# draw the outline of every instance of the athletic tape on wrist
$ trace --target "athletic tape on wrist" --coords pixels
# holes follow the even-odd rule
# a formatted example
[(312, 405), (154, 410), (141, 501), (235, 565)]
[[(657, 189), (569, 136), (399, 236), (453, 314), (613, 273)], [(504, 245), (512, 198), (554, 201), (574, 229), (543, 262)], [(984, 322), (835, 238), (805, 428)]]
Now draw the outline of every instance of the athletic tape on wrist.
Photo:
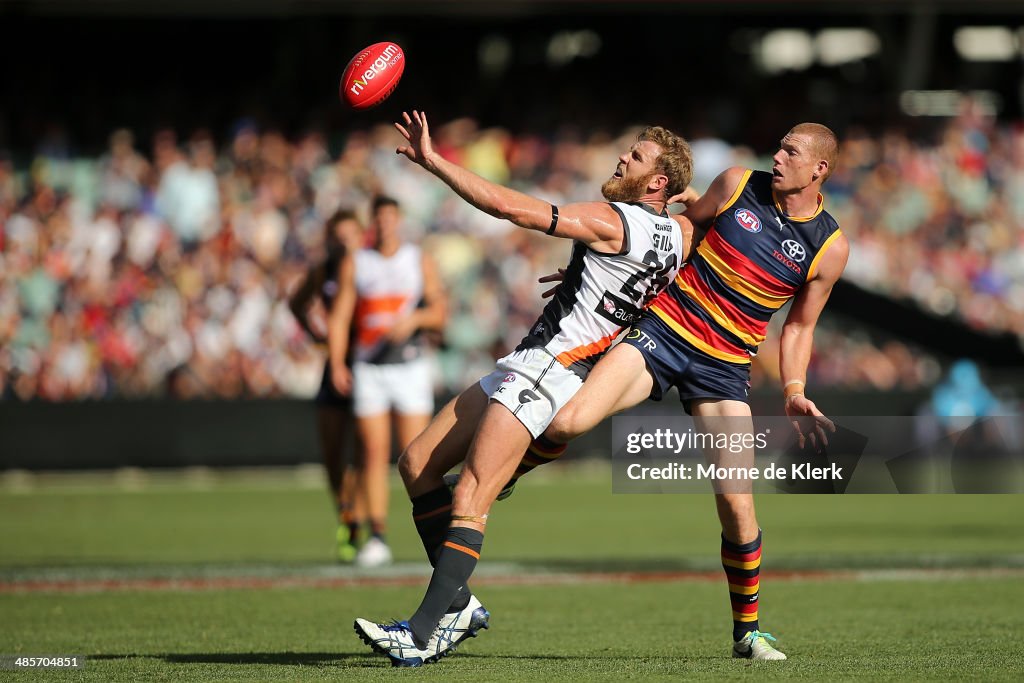
[(475, 523), (483, 525), (486, 525), (488, 516), (487, 514), (479, 516), (469, 515), (451, 515), (451, 521), (462, 521)]
[(783, 389), (784, 395), (787, 399), (791, 396), (796, 395), (802, 395), (804, 390), (805, 384), (804, 380), (792, 380), (785, 383)]

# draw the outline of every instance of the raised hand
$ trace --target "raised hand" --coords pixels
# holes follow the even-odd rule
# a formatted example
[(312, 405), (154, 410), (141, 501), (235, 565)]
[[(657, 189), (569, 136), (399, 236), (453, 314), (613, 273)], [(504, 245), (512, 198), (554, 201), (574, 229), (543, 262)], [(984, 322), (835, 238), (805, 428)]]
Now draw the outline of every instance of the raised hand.
[(400, 146), (396, 149), (396, 153), (404, 155), (412, 161), (426, 168), (429, 157), (433, 154), (432, 144), (429, 132), (429, 128), (425, 112), (414, 110), (411, 117), (407, 112), (403, 112), (404, 125), (396, 121), (395, 126), (409, 144)]

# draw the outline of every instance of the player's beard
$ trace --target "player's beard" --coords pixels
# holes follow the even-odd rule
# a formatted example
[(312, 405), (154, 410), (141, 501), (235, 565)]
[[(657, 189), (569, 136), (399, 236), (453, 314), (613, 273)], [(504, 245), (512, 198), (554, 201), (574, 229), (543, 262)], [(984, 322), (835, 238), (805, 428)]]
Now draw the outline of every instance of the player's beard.
[(602, 196), (609, 201), (618, 202), (635, 202), (641, 199), (646, 193), (648, 185), (654, 175), (653, 173), (643, 177), (631, 178), (623, 177), (617, 178), (613, 177), (608, 179), (601, 187)]

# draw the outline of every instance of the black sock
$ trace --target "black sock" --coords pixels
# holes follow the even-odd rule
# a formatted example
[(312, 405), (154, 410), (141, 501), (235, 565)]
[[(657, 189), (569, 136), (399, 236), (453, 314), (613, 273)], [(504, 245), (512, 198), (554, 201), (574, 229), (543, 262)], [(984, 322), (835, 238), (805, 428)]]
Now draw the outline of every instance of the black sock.
[(438, 553), (446, 537), (451, 521), (452, 494), (447, 486), (443, 486), (411, 499), (413, 521), (431, 565), (435, 566)]
[(343, 525), (347, 528), (349, 537), (349, 544), (354, 545), (358, 545), (359, 536), (359, 532), (361, 525), (360, 521), (356, 520), (354, 515), (350, 507), (346, 505), (338, 505), (338, 514), (339, 524)]
[(483, 533), (474, 529), (463, 527), (453, 527), (449, 531), (440, 551), (426, 594), (417, 611), (408, 621), (417, 646), (424, 647), (444, 614), (467, 582), (478, 561), (483, 539)]
[[(447, 486), (443, 486), (411, 499), (413, 507), (412, 512), (414, 523), (428, 558), (432, 566), (436, 566), (437, 557), (448, 534), (451, 518), (452, 494)], [(449, 607), (447, 612), (460, 611), (468, 604), (471, 592), (465, 584)]]

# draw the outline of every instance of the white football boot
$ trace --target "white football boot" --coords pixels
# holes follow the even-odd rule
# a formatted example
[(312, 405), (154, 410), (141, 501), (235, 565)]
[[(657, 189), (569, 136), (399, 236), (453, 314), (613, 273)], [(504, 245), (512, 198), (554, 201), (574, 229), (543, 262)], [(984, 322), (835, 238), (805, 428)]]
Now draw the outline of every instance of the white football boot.
[(769, 641), (773, 642), (777, 640), (770, 634), (754, 630), (749, 632), (740, 640), (733, 643), (732, 658), (744, 658), (757, 661), (769, 661), (786, 660), (787, 656), (772, 646)]
[(393, 666), (416, 667), (435, 662), (455, 651), (457, 645), (468, 638), (476, 637), (480, 629), (489, 628), (489, 613), (475, 596), (471, 596), (468, 605), (460, 611), (444, 615), (424, 648), (419, 648), (416, 644), (407, 621), (388, 624), (373, 623), (364, 619), (355, 619), (354, 630), (360, 638), (376, 652), (388, 656)]

